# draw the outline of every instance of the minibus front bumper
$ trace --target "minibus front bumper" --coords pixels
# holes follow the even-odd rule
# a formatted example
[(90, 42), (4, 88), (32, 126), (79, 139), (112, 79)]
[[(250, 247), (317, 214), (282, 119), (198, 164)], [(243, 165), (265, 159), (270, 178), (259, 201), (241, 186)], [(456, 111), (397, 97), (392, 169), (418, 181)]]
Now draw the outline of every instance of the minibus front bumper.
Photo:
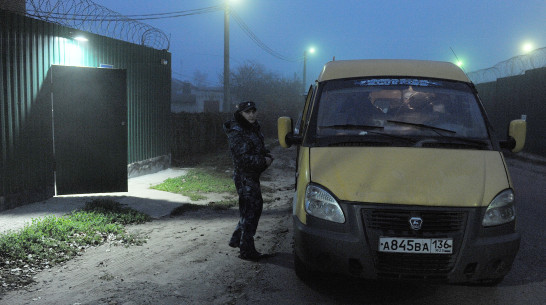
[[(519, 248), (520, 236), (515, 230), (514, 222), (494, 227), (485, 228), (480, 224), (486, 208), (449, 208), (391, 205), (370, 205), (343, 203), (341, 205), (346, 217), (345, 224), (337, 224), (307, 215), (307, 225), (294, 216), (295, 255), (307, 269), (344, 274), (370, 279), (427, 280), (450, 282), (486, 282), (502, 279), (509, 271)], [(426, 239), (433, 238), (450, 239), (454, 242), (451, 254), (397, 253), (379, 252), (379, 241), (380, 237), (388, 237)], [(408, 219), (416, 216), (423, 219), (423, 229), (418, 231), (411, 230)]]

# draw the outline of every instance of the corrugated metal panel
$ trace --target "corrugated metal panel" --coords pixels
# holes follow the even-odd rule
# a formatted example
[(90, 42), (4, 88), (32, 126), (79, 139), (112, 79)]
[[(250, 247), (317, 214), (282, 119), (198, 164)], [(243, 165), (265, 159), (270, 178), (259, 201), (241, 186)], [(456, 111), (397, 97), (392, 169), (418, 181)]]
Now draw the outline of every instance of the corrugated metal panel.
[[(12, 196), (29, 197), (31, 193), (50, 193), (53, 184), (52, 179), (53, 158), (50, 152), (52, 145), (51, 118), (51, 104), (46, 79), (50, 65), (67, 65), (97, 67), (102, 64), (108, 64), (120, 69), (127, 69), (128, 121), (128, 162), (131, 163), (170, 154), (170, 108), (171, 54), (165, 50), (158, 50), (68, 28), (0, 10), (0, 19), (2, 23), (0, 30), (0, 103), (0, 137), (2, 145), (1, 152), (0, 197)], [(88, 42), (80, 42), (73, 39), (79, 31), (88, 38)], [(33, 198), (21, 198), (17, 201), (28, 201)], [(2, 203), (5, 199), (0, 199), (0, 210), (3, 210)], [(163, 59), (168, 64), (161, 64)]]
[(2, 144), (2, 172), (0, 176), (0, 196), (5, 197), (0, 203), (0, 209), (12, 207), (18, 202), (25, 202), (37, 200), (53, 193), (53, 163), (50, 127), (51, 121), (51, 112), (39, 100), (40, 88), (45, 77), (43, 72), (39, 71), (42, 64), (40, 58), (40, 47), (36, 40), (38, 25), (34, 20), (25, 18), (21, 16), (0, 11), (0, 19), (2, 23), (0, 30), (0, 96), (1, 114), (0, 121)]

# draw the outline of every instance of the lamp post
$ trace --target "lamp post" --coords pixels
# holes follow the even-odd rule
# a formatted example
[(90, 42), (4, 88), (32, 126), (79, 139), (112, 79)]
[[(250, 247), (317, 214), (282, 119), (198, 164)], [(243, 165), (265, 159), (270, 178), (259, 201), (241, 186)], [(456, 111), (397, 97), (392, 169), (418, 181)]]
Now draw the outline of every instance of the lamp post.
[(229, 0), (225, 0), (224, 17), (224, 83), (223, 110), (225, 112), (231, 111), (230, 106), (230, 94), (229, 77), (230, 73), (229, 58)]
[[(302, 91), (305, 96), (306, 93), (306, 68), (307, 54), (307, 50), (304, 50), (303, 57), (303, 72), (302, 87)], [(309, 53), (314, 53), (315, 51), (315, 49), (314, 48), (310, 48), (309, 51)]]

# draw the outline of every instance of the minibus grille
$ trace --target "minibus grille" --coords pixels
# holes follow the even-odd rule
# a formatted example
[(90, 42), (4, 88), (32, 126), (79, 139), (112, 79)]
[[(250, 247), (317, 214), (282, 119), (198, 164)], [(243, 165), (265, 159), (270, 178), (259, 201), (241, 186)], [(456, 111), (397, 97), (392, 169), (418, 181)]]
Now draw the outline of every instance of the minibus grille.
[[(444, 211), (424, 211), (402, 210), (370, 210), (364, 209), (363, 214), (364, 222), (367, 228), (374, 230), (379, 230), (388, 232), (391, 234), (401, 234), (404, 236), (409, 235), (413, 236), (418, 235), (445, 233), (455, 232), (459, 232), (463, 230), (466, 223), (466, 212)], [(409, 219), (414, 216), (419, 216), (423, 221), (422, 228), (417, 231), (411, 230), (409, 223)]]
[[(417, 278), (422, 279), (444, 279), (453, 268), (461, 246), (468, 217), (467, 212), (450, 208), (442, 209), (434, 209), (405, 207), (401, 208), (360, 209), (368, 241), (370, 244), (377, 273), (380, 278), (407, 279)], [(377, 248), (379, 238), (383, 236), (389, 237), (424, 238), (453, 238), (453, 254), (423, 254), (379, 252)], [(418, 230), (412, 230), (409, 221), (413, 217), (421, 217), (423, 226)]]

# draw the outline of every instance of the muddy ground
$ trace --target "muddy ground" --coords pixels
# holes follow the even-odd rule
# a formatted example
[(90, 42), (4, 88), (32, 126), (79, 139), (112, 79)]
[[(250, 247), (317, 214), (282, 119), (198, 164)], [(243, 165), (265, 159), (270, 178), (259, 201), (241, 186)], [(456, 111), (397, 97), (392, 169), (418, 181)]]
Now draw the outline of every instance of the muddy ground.
[(291, 229), (291, 197), (293, 193), (295, 150), (276, 148), (274, 152), (275, 162), (263, 175), (262, 181), (265, 203), (256, 238), (256, 246), (260, 252), (278, 254), (261, 262), (251, 262), (238, 259), (238, 250), (228, 247), (229, 239), (238, 219), (238, 211), (236, 207), (226, 210), (202, 209), (177, 216), (164, 217), (147, 223), (128, 227), (129, 232), (148, 237), (145, 245), (126, 247), (110, 244), (88, 249), (85, 253), (65, 263), (41, 272), (34, 277), (35, 283), (22, 289), (12, 291), (0, 296), (0, 304), (213, 304), (244, 304), (249, 301), (247, 291), (266, 264), (275, 264), (282, 268), (292, 268), (291, 257), (280, 245), (287, 239)]

